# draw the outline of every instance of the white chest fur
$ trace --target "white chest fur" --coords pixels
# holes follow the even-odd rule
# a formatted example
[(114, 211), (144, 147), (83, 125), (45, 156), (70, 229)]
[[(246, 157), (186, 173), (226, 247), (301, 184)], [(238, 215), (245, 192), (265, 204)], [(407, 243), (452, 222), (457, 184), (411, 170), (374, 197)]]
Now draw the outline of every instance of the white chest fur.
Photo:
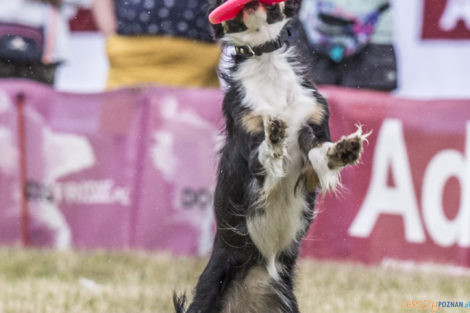
[(250, 59), (241, 64), (234, 77), (243, 87), (244, 92), (243, 105), (253, 110), (255, 114), (263, 116), (265, 122), (270, 117), (281, 119), (287, 123), (287, 144), (288, 162), (285, 176), (265, 179), (277, 179), (278, 191), (266, 204), (264, 212), (248, 219), (247, 226), (252, 239), (268, 263), (268, 271), (273, 278), (277, 279), (280, 268), (276, 261), (278, 254), (287, 250), (298, 236), (299, 231), (306, 227), (302, 212), (307, 208), (303, 196), (294, 194), (295, 185), (301, 169), (300, 151), (297, 142), (298, 130), (318, 109), (318, 105), (311, 90), (304, 88), (292, 65), (287, 60), (293, 51), (276, 51), (271, 53)]
[(288, 124), (289, 137), (296, 136), (299, 128), (304, 122), (318, 110), (317, 104), (312, 91), (302, 86), (301, 79), (295, 72), (295, 64), (288, 62), (289, 57), (293, 58), (294, 53), (292, 49), (285, 51), (277, 51), (249, 59), (242, 63), (238, 71), (234, 73), (234, 78), (242, 84), (244, 90), (243, 105), (253, 110), (255, 114), (258, 114), (264, 117), (275, 117), (283, 120)]

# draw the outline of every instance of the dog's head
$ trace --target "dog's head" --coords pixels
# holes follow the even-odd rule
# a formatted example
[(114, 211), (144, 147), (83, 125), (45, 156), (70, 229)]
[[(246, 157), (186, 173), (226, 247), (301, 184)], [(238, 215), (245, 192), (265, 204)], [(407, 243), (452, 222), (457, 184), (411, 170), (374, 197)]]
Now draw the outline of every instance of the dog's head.
[[(287, 22), (298, 13), (300, 6), (302, 0), (290, 0), (270, 5), (255, 0), (250, 2), (240, 11), (236, 17), (232, 19), (213, 26), (216, 39), (221, 39), (228, 43), (236, 45), (242, 45), (257, 46), (276, 39)], [(227, 0), (210, 0), (209, 12), (210, 12)]]

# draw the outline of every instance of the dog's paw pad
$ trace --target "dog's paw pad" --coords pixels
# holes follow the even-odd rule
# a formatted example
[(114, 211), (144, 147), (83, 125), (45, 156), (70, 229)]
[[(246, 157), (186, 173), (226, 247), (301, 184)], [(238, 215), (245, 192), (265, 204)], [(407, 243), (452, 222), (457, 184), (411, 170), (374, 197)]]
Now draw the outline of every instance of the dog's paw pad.
[(354, 137), (356, 138), (345, 139), (338, 142), (333, 152), (330, 156), (333, 161), (336, 161), (337, 165), (344, 165), (353, 164), (359, 159), (360, 153), (362, 149), (362, 145), (358, 137)]
[(287, 124), (283, 121), (279, 119), (271, 119), (268, 126), (266, 130), (266, 134), (269, 139), (269, 140), (272, 145), (276, 145), (285, 140), (286, 134)]
[(354, 133), (348, 136), (343, 138), (335, 144), (329, 152), (329, 160), (328, 165), (330, 169), (356, 164), (359, 162), (363, 148), (363, 143), (367, 141), (367, 137), (372, 133), (362, 134), (362, 128), (358, 125), (358, 130)]

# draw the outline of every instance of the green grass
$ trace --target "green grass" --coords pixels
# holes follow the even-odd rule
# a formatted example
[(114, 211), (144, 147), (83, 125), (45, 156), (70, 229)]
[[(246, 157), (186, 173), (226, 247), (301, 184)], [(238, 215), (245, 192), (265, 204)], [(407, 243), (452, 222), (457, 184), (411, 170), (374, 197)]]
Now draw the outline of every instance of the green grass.
[[(166, 255), (137, 252), (69, 252), (65, 253), (16, 249), (0, 249), (0, 313), (40, 313), (44, 312), (59, 313), (122, 313), (172, 312), (171, 297), (173, 290), (191, 292), (206, 260), (202, 259), (176, 258)], [(422, 300), (449, 300), (470, 301), (470, 278), (449, 277), (444, 274), (416, 273), (409, 273), (345, 263), (302, 260), (299, 264), (297, 287), (297, 294), (302, 313), (320, 312), (325, 313), (353, 312), (358, 313), (370, 313), (419, 312), (400, 307), (403, 301), (411, 299)], [(459, 312), (463, 309), (442, 309), (438, 312)]]

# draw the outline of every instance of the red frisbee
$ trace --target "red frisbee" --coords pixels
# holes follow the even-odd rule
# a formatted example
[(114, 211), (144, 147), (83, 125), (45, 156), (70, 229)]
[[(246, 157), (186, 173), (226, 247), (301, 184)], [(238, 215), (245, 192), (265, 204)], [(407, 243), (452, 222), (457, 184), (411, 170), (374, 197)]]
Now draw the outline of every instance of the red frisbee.
[[(220, 23), (236, 17), (237, 15), (243, 8), (247, 3), (254, 1), (255, 0), (228, 0), (212, 11), (209, 16), (209, 21), (213, 24), (218, 24)], [(270, 5), (286, 1), (287, 0), (258, 0), (261, 2)]]

